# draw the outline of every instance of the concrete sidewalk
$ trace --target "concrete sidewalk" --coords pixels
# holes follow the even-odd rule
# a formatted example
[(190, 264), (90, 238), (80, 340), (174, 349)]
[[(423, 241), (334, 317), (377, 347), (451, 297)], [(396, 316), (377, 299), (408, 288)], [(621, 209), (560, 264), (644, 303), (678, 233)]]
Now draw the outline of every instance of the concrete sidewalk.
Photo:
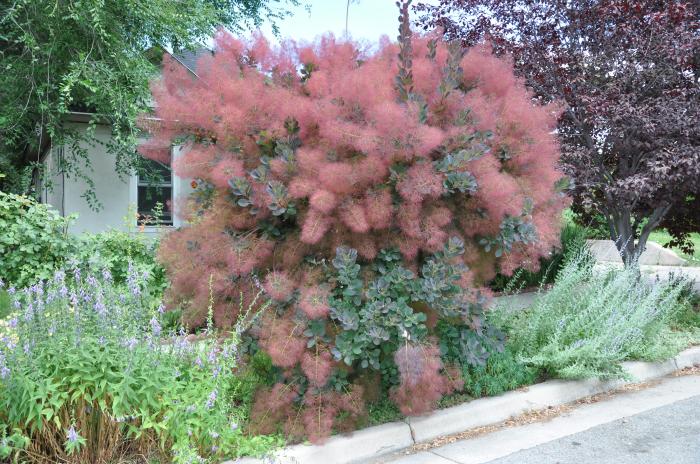
[(647, 463), (700, 464), (700, 375), (664, 378), (658, 385), (639, 391), (620, 393), (605, 401), (580, 406), (549, 421), (505, 429), (489, 434), (408, 455), (395, 455), (376, 462), (396, 464), (525, 464), (529, 463), (546, 464), (598, 464)]

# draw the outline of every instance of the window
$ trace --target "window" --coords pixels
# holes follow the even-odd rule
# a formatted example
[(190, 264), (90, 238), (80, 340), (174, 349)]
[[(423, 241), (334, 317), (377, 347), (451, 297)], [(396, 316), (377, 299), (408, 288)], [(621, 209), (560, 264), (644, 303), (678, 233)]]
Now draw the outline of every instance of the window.
[(170, 167), (170, 163), (164, 163), (144, 158), (143, 171), (138, 175), (137, 200), (138, 225), (173, 225), (172, 203), (173, 197), (173, 191), (172, 172)]

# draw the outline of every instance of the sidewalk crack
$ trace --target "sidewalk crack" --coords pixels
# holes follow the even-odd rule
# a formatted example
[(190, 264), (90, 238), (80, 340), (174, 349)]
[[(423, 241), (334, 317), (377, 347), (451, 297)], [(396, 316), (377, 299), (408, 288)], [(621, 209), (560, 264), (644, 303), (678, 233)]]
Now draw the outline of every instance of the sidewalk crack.
[(447, 460), (456, 464), (463, 464), (458, 461), (445, 456), (441, 455), (437, 453), (433, 450), (426, 450), (430, 453), (443, 459)]
[(413, 445), (417, 444), (416, 438), (415, 437), (415, 433), (413, 428), (410, 422), (410, 419), (406, 419), (405, 422), (408, 425), (411, 437), (411, 439), (413, 443)]

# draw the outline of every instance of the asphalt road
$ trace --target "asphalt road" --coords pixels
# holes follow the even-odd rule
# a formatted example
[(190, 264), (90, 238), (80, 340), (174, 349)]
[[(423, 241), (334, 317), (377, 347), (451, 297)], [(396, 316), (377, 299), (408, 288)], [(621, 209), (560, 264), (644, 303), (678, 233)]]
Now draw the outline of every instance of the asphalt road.
[(700, 464), (700, 395), (692, 398), (654, 409), (623, 419), (597, 426), (579, 433), (512, 454), (506, 457), (491, 461), (488, 464)]

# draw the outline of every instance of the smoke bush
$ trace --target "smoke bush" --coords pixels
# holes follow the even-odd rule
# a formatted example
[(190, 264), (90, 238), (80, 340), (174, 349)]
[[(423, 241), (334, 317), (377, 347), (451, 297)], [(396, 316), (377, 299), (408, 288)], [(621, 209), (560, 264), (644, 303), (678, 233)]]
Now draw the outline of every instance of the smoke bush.
[[(273, 50), (261, 36), (244, 43), (221, 31), (216, 38), (216, 52), (198, 62), (196, 77), (166, 59), (163, 78), (153, 85), (157, 116), (143, 122), (153, 135), (140, 149), (148, 157), (159, 159), (174, 142), (185, 145), (184, 154), (173, 164), (176, 174), (197, 179), (197, 191), (188, 203), (190, 226), (174, 232), (162, 241), (160, 256), (172, 280), (170, 303), (187, 306), (184, 317), (191, 326), (203, 325), (209, 279), (214, 282), (214, 321), (221, 326), (235, 322), (242, 277), (255, 274), (277, 306), (252, 334), (280, 369), (281, 384), (260, 394), (257, 415), (269, 420), (273, 404), (276, 422), (299, 415), (282, 411), (286, 408), (303, 408), (302, 418), (316, 411), (315, 430), (309, 430), (310, 419), (302, 424), (316, 439), (329, 432), (341, 397), (347, 402), (359, 391), (354, 382), (366, 368), (380, 370), (389, 384), (401, 384), (394, 397), (406, 403), (405, 412), (421, 412), (428, 408), (410, 406), (412, 391), (423, 392), (422, 386), (409, 387), (394, 365), (394, 353), (407, 342), (427, 348), (436, 320), (447, 318), (459, 328), (464, 362), (483, 362), (483, 345), (494, 334), (483, 325), (478, 307), (484, 296), (474, 290), (500, 272), (508, 274), (517, 267), (537, 268), (540, 259), (558, 242), (559, 214), (566, 202), (555, 186), (562, 176), (557, 170), (558, 146), (552, 133), (558, 113), (556, 107), (532, 105), (530, 92), (514, 76), (510, 65), (479, 46), (465, 53), (458, 45), (442, 43), (436, 35), (413, 37), (408, 26), (407, 3), (402, 6), (402, 26), (399, 44), (383, 39), (374, 53), (364, 52), (355, 44), (326, 36), (309, 45), (287, 42)], [(447, 372), (431, 348), (430, 369), (418, 382), (431, 381)], [(448, 388), (438, 387), (425, 403), (431, 405)], [(293, 421), (286, 429), (295, 434), (300, 425)]]
[(399, 371), (400, 383), (392, 393), (392, 398), (399, 406), (402, 413), (406, 415), (413, 415), (425, 413), (433, 409), (441, 397), (461, 388), (463, 384), (459, 373), (453, 371), (443, 375), (441, 371), (443, 367), (439, 349), (433, 346), (426, 347), (406, 344), (395, 352), (395, 362)]

